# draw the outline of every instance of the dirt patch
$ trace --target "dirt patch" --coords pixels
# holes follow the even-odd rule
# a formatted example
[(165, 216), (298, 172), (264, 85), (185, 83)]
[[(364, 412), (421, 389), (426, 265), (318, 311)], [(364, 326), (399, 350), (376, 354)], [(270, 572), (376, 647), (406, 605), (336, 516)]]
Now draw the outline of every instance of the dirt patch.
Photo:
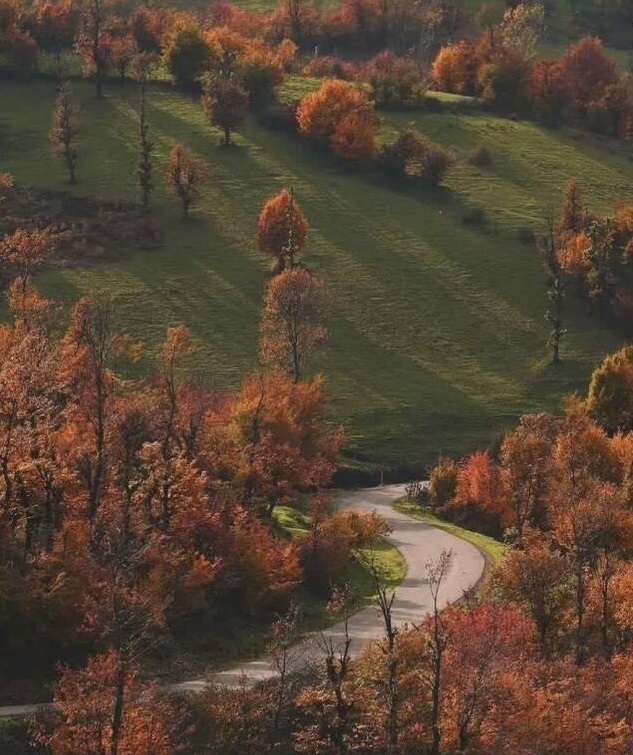
[(42, 190), (23, 186), (17, 186), (0, 190), (0, 236), (11, 233), (17, 229), (41, 229), (51, 226), (60, 231), (60, 240), (52, 264), (63, 266), (85, 266), (124, 259), (136, 250), (156, 248), (162, 241), (162, 232), (148, 214), (138, 205), (122, 201), (108, 202), (89, 197), (76, 197), (67, 192)]

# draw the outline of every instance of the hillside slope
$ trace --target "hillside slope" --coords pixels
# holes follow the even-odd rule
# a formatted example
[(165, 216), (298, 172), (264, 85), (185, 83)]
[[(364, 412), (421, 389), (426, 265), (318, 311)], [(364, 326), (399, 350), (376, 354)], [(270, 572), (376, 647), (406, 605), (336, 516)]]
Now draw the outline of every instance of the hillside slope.
[[(546, 304), (542, 268), (533, 244), (518, 239), (538, 226), (543, 210), (557, 201), (569, 177), (584, 181), (598, 208), (626, 195), (633, 179), (633, 163), (610, 142), (601, 147), (532, 125), (486, 115), (416, 114), (417, 126), (464, 156), (482, 143), (492, 149), (493, 165), (475, 169), (462, 159), (445, 186), (437, 192), (385, 185), (377, 175), (355, 174), (297, 138), (249, 124), (232, 150), (217, 147), (219, 135), (207, 126), (198, 103), (165, 89), (151, 91), (149, 115), (157, 150), (155, 212), (166, 232), (162, 249), (134, 254), (121, 263), (47, 272), (40, 278), (47, 295), (68, 299), (103, 291), (113, 296), (122, 326), (146, 342), (151, 356), (169, 323), (185, 322), (200, 345), (195, 368), (217, 387), (232, 386), (255, 364), (258, 318), (268, 265), (253, 241), (262, 200), (283, 186), (292, 185), (313, 227), (304, 262), (325, 278), (329, 300), (330, 344), (316, 367), (326, 374), (337, 414), (347, 427), (351, 450), (384, 462), (430, 462), (439, 452), (460, 453), (488, 443), (522, 412), (556, 408), (563, 393), (584, 386), (591, 367), (620, 341), (584, 314), (571, 296), (562, 365), (558, 370), (548, 366)], [(77, 85), (85, 131), (77, 193), (133, 197), (136, 132), (134, 87), (109, 87), (106, 100), (96, 102), (88, 85)], [(0, 169), (12, 171), (19, 182), (61, 189), (65, 187), (62, 166), (52, 157), (47, 134), (53, 98), (52, 83), (0, 83)], [(161, 162), (177, 139), (208, 158), (214, 174), (190, 223), (181, 223), (176, 205), (164, 195)], [(465, 227), (462, 216), (480, 206), (489, 218), (488, 229)], [(413, 118), (406, 114), (387, 117), (386, 130)]]

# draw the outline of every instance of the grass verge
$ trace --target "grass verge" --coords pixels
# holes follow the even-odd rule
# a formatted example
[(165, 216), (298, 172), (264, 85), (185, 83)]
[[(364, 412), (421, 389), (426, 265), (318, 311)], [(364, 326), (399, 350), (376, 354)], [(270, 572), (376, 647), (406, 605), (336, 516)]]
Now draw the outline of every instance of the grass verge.
[(455, 524), (439, 518), (429, 507), (424, 506), (402, 499), (393, 504), (397, 510), (415, 519), (448, 532), (475, 545), (482, 554), (486, 563), (483, 577), (480, 583), (485, 585), (492, 566), (503, 558), (507, 552), (507, 546), (491, 537), (466, 529)]
[[(354, 597), (355, 611), (370, 603), (376, 598), (375, 582), (368, 564), (372, 565), (381, 574), (387, 589), (395, 589), (406, 576), (407, 568), (406, 562), (399, 550), (385, 539), (381, 539), (369, 548), (363, 549), (356, 554), (350, 564), (345, 579), (351, 586)], [(276, 508), (273, 515), (279, 527), (290, 537), (296, 537), (307, 533), (309, 526), (309, 518), (296, 508), (281, 506)], [(323, 602), (312, 599), (318, 611), (314, 617), (317, 625), (325, 619), (325, 623), (307, 631), (313, 631), (334, 622), (333, 617), (327, 614), (323, 616)]]

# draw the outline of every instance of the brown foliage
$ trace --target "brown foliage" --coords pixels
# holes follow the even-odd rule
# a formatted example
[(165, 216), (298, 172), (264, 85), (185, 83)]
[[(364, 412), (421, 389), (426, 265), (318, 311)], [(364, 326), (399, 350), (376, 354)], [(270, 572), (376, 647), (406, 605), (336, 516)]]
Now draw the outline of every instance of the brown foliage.
[(224, 146), (229, 146), (231, 142), (231, 133), (239, 127), (244, 119), (248, 102), (248, 95), (241, 85), (229, 79), (222, 77), (214, 77), (206, 80), (203, 87), (203, 96), (202, 101), (203, 107), (211, 124), (221, 129), (224, 134)]
[(295, 382), (299, 381), (304, 374), (306, 362), (310, 359), (316, 348), (322, 344), (328, 331), (321, 325), (322, 307), (321, 281), (305, 269), (293, 268), (281, 273), (270, 282), (266, 294), (261, 326), (261, 350), (262, 360), (272, 368), (284, 371), (292, 376)]
[(456, 44), (443, 47), (438, 54), (433, 63), (432, 73), (436, 86), (442, 91), (466, 95), (474, 95), (477, 90), (477, 73), (480, 62), (479, 52), (477, 46), (470, 42), (464, 40)]
[(111, 651), (91, 658), (84, 669), (77, 670), (65, 669), (56, 688), (54, 697), (56, 711), (50, 725), (41, 727), (37, 737), (38, 742), (47, 746), (53, 755), (99, 755), (116, 752), (122, 755), (136, 755), (140, 752), (150, 752), (156, 755), (171, 755), (179, 750), (178, 741), (182, 735), (181, 724), (173, 706), (140, 683), (137, 669), (126, 664), (120, 656)]
[(178, 198), (181, 203), (183, 220), (188, 217), (190, 207), (200, 196), (201, 186), (210, 178), (210, 169), (208, 164), (201, 158), (195, 155), (181, 144), (177, 144), (172, 149), (169, 156), (165, 177), (168, 191)]

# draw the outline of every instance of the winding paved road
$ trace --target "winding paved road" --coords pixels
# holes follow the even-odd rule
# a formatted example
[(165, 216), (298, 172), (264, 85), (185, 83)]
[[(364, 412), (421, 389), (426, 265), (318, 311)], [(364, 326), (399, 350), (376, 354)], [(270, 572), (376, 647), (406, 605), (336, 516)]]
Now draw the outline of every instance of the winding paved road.
[[(397, 590), (393, 608), (394, 624), (399, 627), (419, 622), (431, 609), (431, 595), (426, 580), (426, 563), (435, 559), (445, 550), (452, 551), (453, 557), (450, 569), (441, 587), (439, 597), (441, 607), (459, 600), (466, 591), (478, 583), (484, 573), (485, 561), (480, 551), (472, 544), (442, 530), (413, 519), (393, 509), (392, 504), (404, 495), (404, 485), (392, 485), (346, 493), (340, 496), (336, 504), (341, 508), (362, 511), (375, 511), (387, 520), (392, 529), (389, 539), (401, 552), (408, 566), (407, 575)], [(265, 657), (206, 677), (173, 685), (170, 690), (200, 692), (211, 682), (235, 687), (245, 678), (250, 684), (269, 678), (276, 673), (269, 658)], [(356, 613), (349, 621), (352, 655), (357, 655), (383, 632), (382, 619), (376, 607), (370, 606)], [(291, 650), (291, 666), (297, 668), (322, 656), (317, 637), (309, 637)], [(42, 705), (0, 706), (0, 717), (29, 715), (35, 713)], [(337, 645), (343, 640), (343, 624), (336, 624), (323, 634)]]

